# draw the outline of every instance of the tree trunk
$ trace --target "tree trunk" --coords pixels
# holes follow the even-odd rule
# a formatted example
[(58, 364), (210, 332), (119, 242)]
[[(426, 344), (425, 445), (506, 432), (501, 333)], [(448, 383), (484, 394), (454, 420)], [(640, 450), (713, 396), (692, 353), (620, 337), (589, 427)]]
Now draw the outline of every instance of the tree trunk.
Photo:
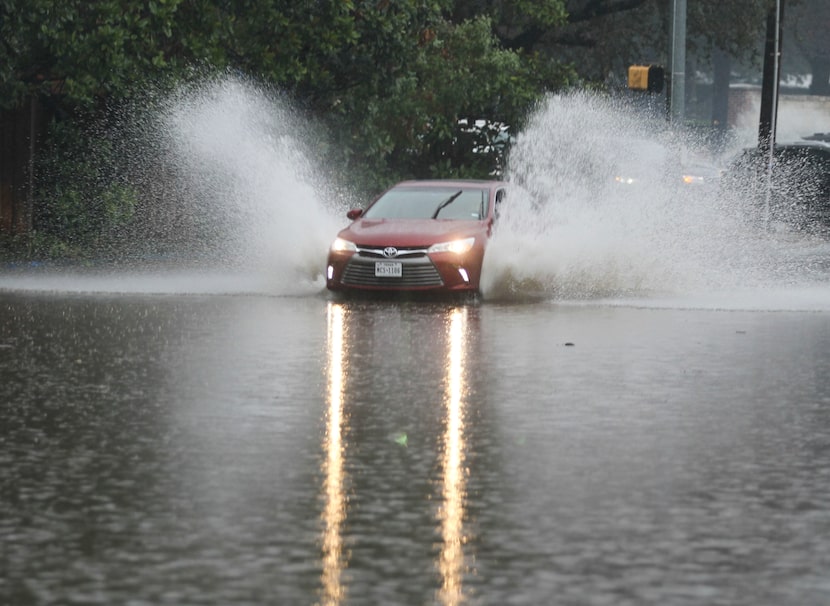
[(36, 142), (41, 122), (40, 104), (36, 98), (30, 97), (24, 105), (16, 110), (2, 112), (0, 116), (0, 233), (21, 234), (29, 233), (32, 228), (34, 181), (34, 159)]
[(784, 0), (780, 0), (777, 6), (773, 5), (768, 12), (764, 53), (763, 72), (759, 126), (758, 147), (764, 154), (770, 151), (775, 144), (777, 110), (780, 75), (779, 71), (780, 65), (783, 28)]

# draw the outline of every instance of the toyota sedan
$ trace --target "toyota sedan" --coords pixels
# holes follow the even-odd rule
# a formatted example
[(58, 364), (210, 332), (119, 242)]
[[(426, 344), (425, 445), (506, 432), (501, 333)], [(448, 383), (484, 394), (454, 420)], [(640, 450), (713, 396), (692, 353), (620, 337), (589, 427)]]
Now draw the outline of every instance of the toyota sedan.
[(384, 193), (365, 209), (351, 209), (346, 215), (353, 222), (338, 234), (329, 251), (326, 276), (328, 289), (339, 292), (375, 292), (478, 293), (484, 252), (506, 191), (506, 183), (498, 181), (472, 180), (424, 180), (399, 183)]

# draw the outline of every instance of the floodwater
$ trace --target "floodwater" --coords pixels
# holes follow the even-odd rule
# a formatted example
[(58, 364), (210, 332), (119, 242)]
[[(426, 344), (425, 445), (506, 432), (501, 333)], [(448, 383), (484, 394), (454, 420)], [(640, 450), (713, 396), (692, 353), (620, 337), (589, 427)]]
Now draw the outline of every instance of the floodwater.
[(0, 604), (625, 604), (824, 605), (830, 596), (830, 310), (756, 305), (750, 309), (665, 301), (541, 301), (526, 303), (337, 302), (324, 295), (166, 293), (96, 292), (39, 291), (28, 288), (0, 291)]
[[(186, 259), (197, 268), (119, 266), (112, 272), (62, 267), (0, 270), (0, 605), (332, 605), (367, 604), (824, 606), (830, 602), (830, 250), (828, 240), (766, 224), (740, 196), (733, 200), (708, 188), (682, 191), (656, 183), (609, 190), (616, 150), (633, 150), (643, 124), (587, 95), (551, 97), (517, 136), (509, 165), (510, 194), (485, 257), (482, 300), (475, 302), (336, 301), (321, 290), (326, 251), (352, 197), (306, 154), (314, 138), (273, 96), (231, 77), (185, 92), (160, 106), (149, 149), (135, 150), (137, 182), (148, 188), (161, 221), (127, 243), (156, 259)], [(656, 154), (649, 138), (634, 167), (663, 166), (687, 141), (660, 141)], [(174, 250), (165, 249), (179, 233), (191, 235)]]

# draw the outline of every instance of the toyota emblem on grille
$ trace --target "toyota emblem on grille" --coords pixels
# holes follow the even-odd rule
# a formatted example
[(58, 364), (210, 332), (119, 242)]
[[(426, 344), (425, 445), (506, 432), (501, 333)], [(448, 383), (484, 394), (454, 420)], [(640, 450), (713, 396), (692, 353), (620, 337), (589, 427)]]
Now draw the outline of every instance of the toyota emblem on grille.
[(383, 248), (383, 253), (384, 257), (388, 258), (392, 258), (396, 257), (398, 253), (398, 249), (392, 246), (391, 246)]

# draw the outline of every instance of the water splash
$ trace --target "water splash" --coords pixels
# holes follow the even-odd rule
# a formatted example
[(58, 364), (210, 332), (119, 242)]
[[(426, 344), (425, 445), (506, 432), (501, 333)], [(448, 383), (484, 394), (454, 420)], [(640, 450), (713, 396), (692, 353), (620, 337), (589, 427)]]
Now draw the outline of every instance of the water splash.
[(226, 77), (195, 87), (182, 90), (160, 114), (157, 123), (166, 137), (174, 164), (178, 192), (187, 202), (189, 213), (196, 215), (202, 213), (214, 246), (210, 253), (230, 266), (247, 268), (254, 272), (271, 276), (273, 288), (281, 292), (321, 288), (326, 249), (342, 221), (336, 218), (339, 207), (331, 184), (313, 160), (313, 149), (307, 144), (315, 139), (311, 124), (295, 115), (279, 95), (239, 78)]
[[(518, 135), (509, 161), (508, 176), (514, 186), (486, 258), (482, 285), (486, 299), (554, 298), (560, 300), (651, 299), (751, 290), (755, 292), (796, 284), (826, 281), (827, 267), (814, 271), (829, 251), (826, 244), (793, 233), (772, 233), (762, 228), (744, 202), (723, 194), (716, 185), (685, 186), (680, 178), (690, 167), (716, 177), (719, 159), (711, 156), (696, 139), (657, 130), (661, 121), (643, 116), (624, 104), (584, 92), (551, 96), (534, 113), (525, 131)], [(826, 284), (822, 297), (827, 300)]]
[[(744, 200), (722, 195), (717, 188), (679, 186), (675, 177), (693, 160), (717, 164), (695, 140), (660, 131), (661, 123), (603, 97), (584, 92), (547, 97), (516, 139), (506, 174), (513, 186), (485, 260), (482, 285), (485, 301), (539, 299), (722, 308), (830, 310), (830, 244), (825, 240), (759, 229)], [(3, 279), (2, 289), (70, 292), (306, 295), (324, 292), (322, 273), (329, 243), (344, 222), (343, 211), (354, 204), (318, 163), (313, 145), (324, 139), (307, 119), (299, 117), (280, 94), (244, 77), (225, 76), (182, 87), (174, 94), (151, 97), (144, 112), (129, 111), (121, 118), (130, 134), (123, 150), (133, 181), (144, 193), (143, 224), (127, 237), (142, 258), (162, 261), (97, 270), (15, 271)]]
[[(108, 135), (117, 151), (119, 176), (139, 192), (140, 203), (133, 223), (121, 235), (117, 261), (82, 267), (62, 266), (37, 268), (34, 272), (18, 268), (3, 280), (5, 289), (44, 291), (106, 293), (234, 294), (301, 295), (320, 293), (324, 288), (323, 273), (328, 246), (343, 222), (348, 199), (319, 166), (315, 146), (324, 140), (307, 118), (301, 117), (279, 93), (242, 76), (223, 75), (182, 86), (171, 94), (150, 90), (139, 107), (122, 108), (108, 117)], [(109, 156), (90, 160), (104, 163), (113, 159)]]

